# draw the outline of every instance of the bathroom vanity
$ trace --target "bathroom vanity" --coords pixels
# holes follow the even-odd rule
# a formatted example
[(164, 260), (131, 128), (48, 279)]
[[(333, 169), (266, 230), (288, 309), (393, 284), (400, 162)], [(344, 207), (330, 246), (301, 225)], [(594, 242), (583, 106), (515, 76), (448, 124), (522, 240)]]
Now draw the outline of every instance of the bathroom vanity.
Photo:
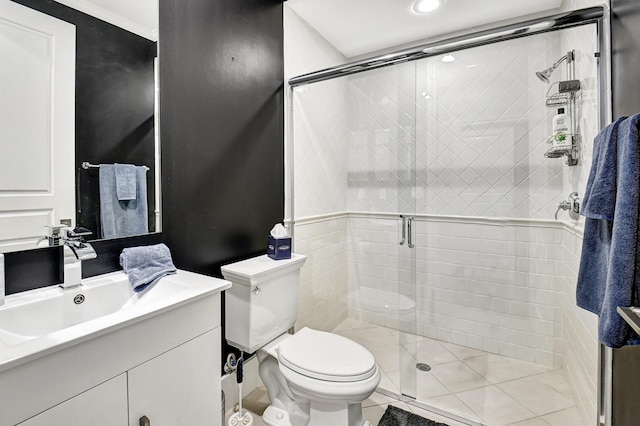
[(82, 286), (67, 291), (54, 287), (9, 296), (0, 310), (0, 398), (3, 407), (0, 411), (0, 425), (49, 426), (53, 425), (132, 426), (144, 425), (217, 424), (220, 418), (220, 293), (232, 285), (227, 281), (179, 270), (177, 274), (165, 277), (141, 296), (132, 291), (125, 274), (120, 271), (84, 280)]

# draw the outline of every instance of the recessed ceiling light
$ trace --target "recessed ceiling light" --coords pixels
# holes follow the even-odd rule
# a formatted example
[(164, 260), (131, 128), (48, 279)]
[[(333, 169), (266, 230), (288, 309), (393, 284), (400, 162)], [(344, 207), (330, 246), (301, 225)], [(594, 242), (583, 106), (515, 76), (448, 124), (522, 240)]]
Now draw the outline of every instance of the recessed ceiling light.
[(412, 7), (413, 12), (419, 14), (423, 14), (431, 12), (437, 9), (445, 0), (415, 0)]
[(449, 63), (455, 61), (456, 59), (453, 55), (447, 54), (449, 55), (444, 55), (441, 59), (441, 61), (445, 63)]

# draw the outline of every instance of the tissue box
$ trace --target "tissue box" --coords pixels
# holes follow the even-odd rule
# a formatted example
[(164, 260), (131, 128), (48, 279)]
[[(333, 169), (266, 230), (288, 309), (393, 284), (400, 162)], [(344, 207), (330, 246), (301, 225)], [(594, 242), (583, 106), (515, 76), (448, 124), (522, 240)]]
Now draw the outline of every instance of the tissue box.
[(268, 237), (268, 249), (267, 253), (269, 257), (276, 260), (283, 259), (291, 259), (291, 237), (274, 237), (270, 235)]

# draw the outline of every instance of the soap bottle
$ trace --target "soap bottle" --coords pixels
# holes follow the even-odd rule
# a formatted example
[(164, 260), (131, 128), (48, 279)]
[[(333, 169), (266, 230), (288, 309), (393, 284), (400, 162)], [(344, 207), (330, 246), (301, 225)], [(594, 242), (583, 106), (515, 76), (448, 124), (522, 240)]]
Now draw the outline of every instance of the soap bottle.
[(570, 136), (571, 121), (570, 117), (566, 114), (564, 108), (558, 108), (558, 114), (554, 116), (552, 121), (553, 143), (553, 147), (564, 147), (571, 146), (571, 134)]

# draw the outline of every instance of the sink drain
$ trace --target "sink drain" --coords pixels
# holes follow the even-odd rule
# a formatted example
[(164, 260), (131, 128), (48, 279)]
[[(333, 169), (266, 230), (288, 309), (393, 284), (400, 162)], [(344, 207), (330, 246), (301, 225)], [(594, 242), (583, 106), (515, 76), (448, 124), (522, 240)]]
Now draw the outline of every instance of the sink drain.
[(428, 364), (424, 363), (417, 363), (416, 366), (417, 369), (421, 371), (430, 371), (431, 369), (431, 368)]

